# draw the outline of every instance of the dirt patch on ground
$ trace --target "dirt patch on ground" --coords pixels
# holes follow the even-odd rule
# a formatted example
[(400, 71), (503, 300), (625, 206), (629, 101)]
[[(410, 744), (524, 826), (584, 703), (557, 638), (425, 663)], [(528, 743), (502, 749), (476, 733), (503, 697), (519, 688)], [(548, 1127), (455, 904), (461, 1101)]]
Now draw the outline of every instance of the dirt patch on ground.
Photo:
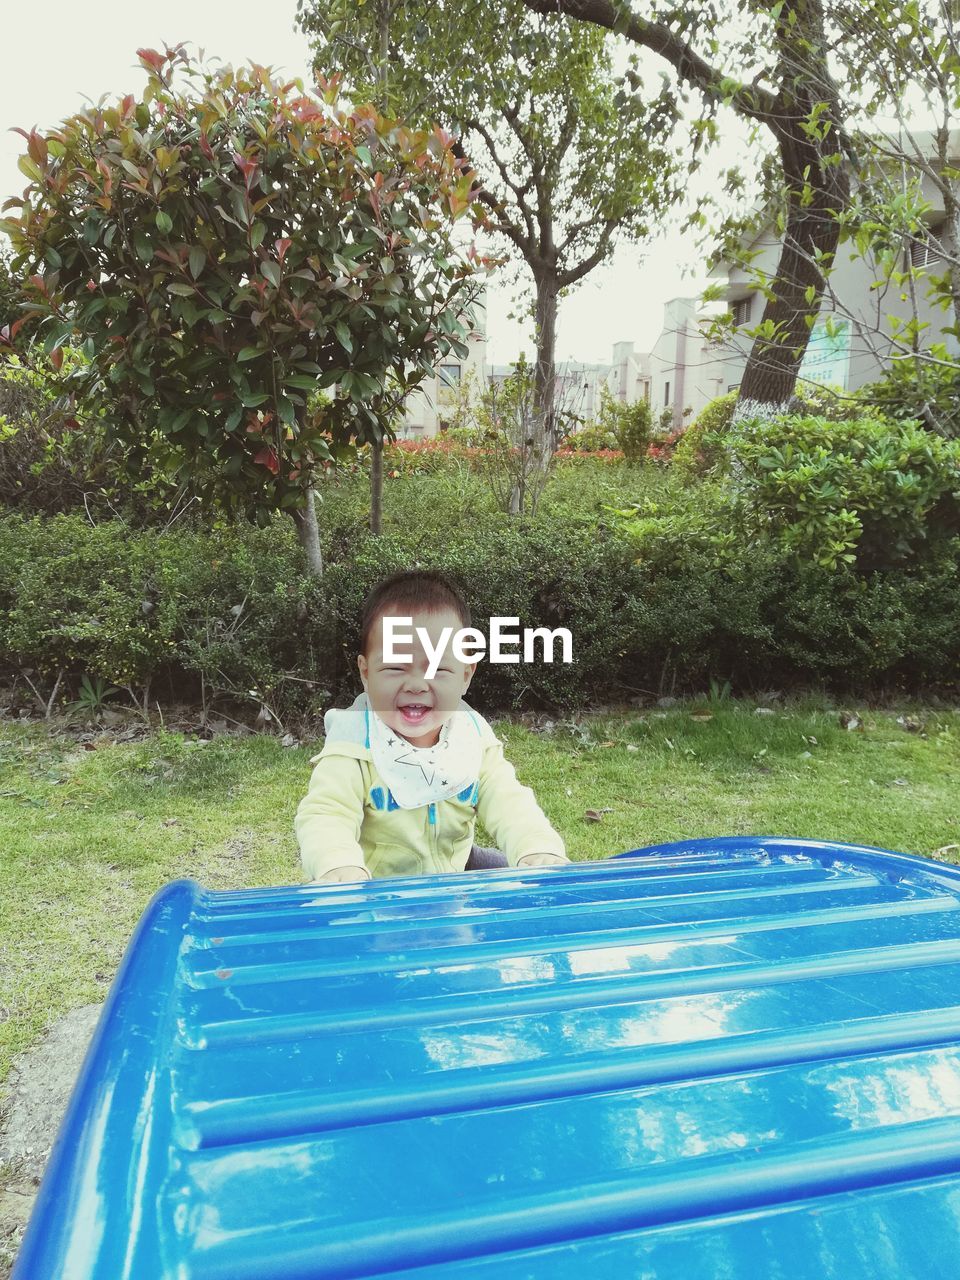
[(7, 1280), (53, 1143), (80, 1066), (102, 1006), (90, 1004), (72, 1012), (52, 1027), (40, 1045), (16, 1059), (4, 1089), (0, 1114), (0, 1280)]

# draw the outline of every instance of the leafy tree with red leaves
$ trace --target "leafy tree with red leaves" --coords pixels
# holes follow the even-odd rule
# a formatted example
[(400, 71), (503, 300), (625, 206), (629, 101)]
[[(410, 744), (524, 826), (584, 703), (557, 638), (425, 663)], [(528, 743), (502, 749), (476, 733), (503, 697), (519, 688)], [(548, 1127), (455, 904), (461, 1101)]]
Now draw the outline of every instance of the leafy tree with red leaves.
[[(149, 79), (141, 96), (92, 106), (47, 133), (31, 131), (19, 166), (30, 182), (21, 199), (7, 201), (2, 227), (13, 241), (15, 271), (28, 279), (27, 313), (40, 318), (43, 350), (55, 370), (63, 367), (61, 347), (79, 341), (88, 360), (75, 364), (64, 388), (78, 409), (94, 414), (134, 461), (148, 454), (197, 491), (262, 524), (279, 510), (293, 514), (313, 572), (321, 570), (311, 485), (316, 468), (345, 446), (389, 435), (389, 415), (449, 351), (465, 357), (470, 308), (489, 260), (456, 247), (454, 223), (466, 213), (479, 217), (470, 174), (441, 130), (413, 130), (365, 105), (347, 111), (337, 105), (335, 80), (309, 95), (299, 81), (280, 82), (264, 67), (211, 69), (195, 66), (182, 46), (138, 52)], [(10, 351), (18, 321), (3, 335)], [(315, 391), (332, 389), (318, 409)]]

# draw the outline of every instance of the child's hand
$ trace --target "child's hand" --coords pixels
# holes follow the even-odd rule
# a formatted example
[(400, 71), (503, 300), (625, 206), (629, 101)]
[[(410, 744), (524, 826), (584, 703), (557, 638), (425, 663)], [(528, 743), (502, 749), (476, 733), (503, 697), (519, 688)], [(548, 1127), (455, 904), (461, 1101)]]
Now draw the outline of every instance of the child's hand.
[(354, 882), (366, 880), (371, 878), (369, 871), (365, 867), (353, 866), (335, 867), (311, 883), (315, 884), (335, 882)]
[(518, 866), (559, 866), (569, 864), (570, 860), (564, 855), (552, 853), (533, 853), (522, 856), (518, 861)]

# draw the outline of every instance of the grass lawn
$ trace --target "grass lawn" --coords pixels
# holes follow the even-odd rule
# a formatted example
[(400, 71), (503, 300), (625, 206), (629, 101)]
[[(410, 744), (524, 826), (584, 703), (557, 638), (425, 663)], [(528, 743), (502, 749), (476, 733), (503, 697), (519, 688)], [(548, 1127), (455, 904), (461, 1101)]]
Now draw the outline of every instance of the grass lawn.
[[(115, 742), (107, 732), (85, 746), (70, 735), (40, 724), (0, 724), (0, 1082), (7, 1076), (11, 1057), (37, 1040), (47, 1023), (73, 1007), (103, 998), (133, 926), (152, 893), (170, 879), (188, 875), (210, 888), (252, 886), (300, 880), (291, 818), (308, 779), (310, 748), (283, 749), (275, 737), (218, 738), (206, 744), (163, 732), (139, 741)], [(764, 833), (860, 842), (960, 861), (960, 711), (913, 706), (857, 711), (865, 727), (852, 733), (840, 726), (838, 709), (821, 699), (779, 705), (773, 715), (756, 715), (754, 703), (721, 701), (587, 719), (536, 732), (516, 721), (497, 725), (522, 779), (532, 785), (575, 859), (600, 858), (627, 848), (689, 836)], [(897, 716), (915, 718), (914, 732), (897, 723)], [(586, 819), (586, 810), (608, 810), (597, 822)]]

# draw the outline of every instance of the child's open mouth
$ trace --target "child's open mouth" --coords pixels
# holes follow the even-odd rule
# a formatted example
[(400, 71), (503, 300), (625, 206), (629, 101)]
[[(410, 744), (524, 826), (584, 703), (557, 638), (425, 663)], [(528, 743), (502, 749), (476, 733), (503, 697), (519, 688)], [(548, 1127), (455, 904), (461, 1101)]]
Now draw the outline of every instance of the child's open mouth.
[(429, 713), (431, 709), (429, 706), (422, 704), (412, 704), (400, 707), (401, 713), (405, 721), (410, 724), (419, 724)]

